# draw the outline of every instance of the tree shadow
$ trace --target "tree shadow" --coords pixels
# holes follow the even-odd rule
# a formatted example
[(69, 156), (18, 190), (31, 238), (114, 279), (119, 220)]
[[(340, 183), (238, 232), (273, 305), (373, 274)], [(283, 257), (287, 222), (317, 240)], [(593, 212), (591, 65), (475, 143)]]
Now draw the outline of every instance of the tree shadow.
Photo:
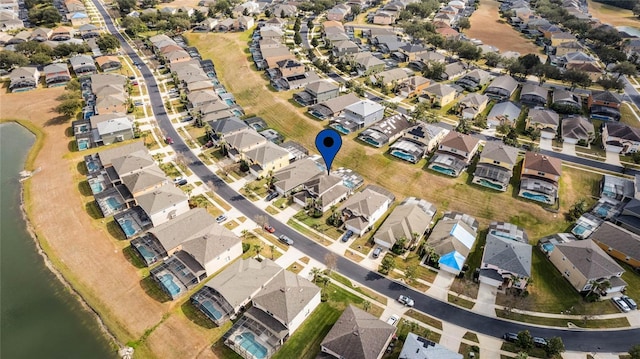
[(69, 151), (72, 152), (76, 152), (80, 151), (78, 149), (77, 143), (74, 138), (74, 140), (69, 141), (68, 146), (67, 146)]
[(62, 115), (51, 118), (44, 123), (44, 125), (45, 127), (50, 126), (55, 126), (63, 124), (69, 121), (69, 118), (66, 116)]
[(212, 329), (218, 327), (214, 323), (192, 304), (190, 300), (186, 300), (181, 306), (181, 309), (184, 315), (191, 321), (197, 325), (204, 328), (208, 329)]
[(115, 220), (111, 221), (109, 221), (106, 226), (107, 228), (108, 233), (113, 237), (118, 240), (126, 240), (126, 237), (123, 231)]
[(74, 132), (72, 127), (68, 127), (65, 131), (65, 136), (68, 137), (74, 137)]
[(131, 245), (127, 247), (123, 248), (122, 252), (126, 260), (130, 263), (135, 267), (139, 269), (145, 268), (147, 266), (146, 265), (143, 261), (135, 252), (136, 252)]
[(92, 219), (99, 219), (104, 218), (95, 200), (88, 202), (85, 205), (85, 209), (86, 211)]
[(86, 197), (94, 195), (93, 194), (93, 193), (88, 182), (89, 181), (82, 181), (78, 183), (78, 189), (81, 195)]
[(141, 287), (145, 292), (149, 296), (153, 299), (161, 303), (165, 303), (171, 300), (168, 294), (167, 294), (160, 288), (158, 283), (150, 276), (144, 278), (139, 282)]
[(84, 161), (80, 161), (79, 163), (78, 161), (76, 168), (79, 174), (83, 175), (84, 176), (88, 175), (88, 171), (86, 165)]

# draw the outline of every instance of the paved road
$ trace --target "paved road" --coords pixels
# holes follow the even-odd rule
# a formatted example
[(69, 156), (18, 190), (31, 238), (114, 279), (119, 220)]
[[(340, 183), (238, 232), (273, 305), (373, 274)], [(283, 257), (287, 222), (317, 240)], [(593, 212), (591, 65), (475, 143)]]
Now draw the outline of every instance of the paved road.
[[(624, 352), (632, 345), (640, 342), (640, 328), (622, 330), (600, 331), (588, 331), (540, 328), (483, 316), (437, 300), (380, 275), (342, 257), (338, 257), (337, 271), (349, 278), (392, 298), (402, 294), (411, 296), (416, 302), (415, 308), (439, 319), (468, 329), (475, 332), (497, 337), (508, 331), (513, 332), (528, 329), (535, 335), (546, 337), (561, 336), (567, 350), (589, 352)], [(284, 234), (294, 240), (297, 249), (314, 259), (323, 262), (326, 254), (330, 252), (327, 248), (309, 239), (280, 222), (257, 207), (230, 187), (201, 162), (189, 149), (172, 125), (165, 111), (162, 98), (154, 78), (150, 70), (118, 32), (101, 4), (93, 0), (105, 20), (108, 30), (120, 40), (124, 51), (133, 60), (142, 64), (141, 71), (146, 81), (154, 114), (161, 129), (174, 139), (173, 149), (178, 153), (182, 153), (191, 163), (189, 167), (203, 182), (212, 181), (217, 188), (216, 193), (249, 218), (254, 218), (258, 215), (266, 215), (270, 223), (276, 230), (278, 234)]]

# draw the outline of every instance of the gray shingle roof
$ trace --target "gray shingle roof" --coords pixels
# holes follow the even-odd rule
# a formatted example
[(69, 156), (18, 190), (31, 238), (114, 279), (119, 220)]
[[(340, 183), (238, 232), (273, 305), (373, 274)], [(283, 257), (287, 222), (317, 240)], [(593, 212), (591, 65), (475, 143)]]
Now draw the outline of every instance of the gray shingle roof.
[(283, 270), (277, 274), (253, 300), (259, 307), (271, 313), (276, 317), (282, 319), (288, 325), (313, 298), (320, 293), (320, 288), (308, 280), (289, 271)]
[(576, 241), (560, 244), (556, 244), (554, 249), (559, 251), (588, 279), (608, 278), (624, 271), (624, 269), (620, 266), (596, 244), (591, 239)]
[(182, 214), (171, 220), (149, 230), (148, 232), (154, 235), (167, 252), (174, 249), (185, 241), (194, 238), (200, 237), (210, 232), (212, 227), (219, 226), (211, 215), (203, 208), (195, 208)]
[(485, 246), (482, 263), (492, 265), (509, 272), (527, 277), (531, 277), (531, 261), (532, 249), (531, 245), (519, 242), (514, 240), (502, 238), (494, 235), (488, 235)]
[[(146, 149), (144, 149), (121, 156), (113, 159), (112, 162), (113, 167), (118, 175), (123, 176), (131, 172), (137, 171), (146, 168), (155, 164), (154, 160), (151, 156)], [(102, 155), (101, 158), (102, 161)]]
[(517, 148), (505, 145), (501, 142), (493, 141), (487, 141), (483, 149), (481, 154), (481, 158), (485, 158), (509, 164), (513, 166), (517, 161), (518, 154), (519, 152)]
[(321, 344), (322, 347), (340, 355), (340, 357), (352, 359), (377, 359), (385, 349), (387, 343), (396, 331), (395, 327), (384, 322), (372, 315), (350, 304), (343, 312), (324, 339)]
[(393, 245), (397, 241), (404, 236), (408, 241), (412, 239), (414, 233), (421, 235), (428, 229), (436, 212), (435, 206), (429, 202), (411, 197), (407, 199), (401, 204), (394, 209), (377, 231), (374, 237), (382, 240)]
[(150, 216), (179, 203), (187, 200), (186, 195), (172, 184), (166, 184), (151, 192), (140, 195), (136, 199), (138, 205)]
[(158, 166), (154, 165), (144, 169), (133, 174), (121, 177), (123, 183), (131, 193), (136, 193), (140, 191), (168, 181), (166, 175)]
[(147, 150), (142, 141), (135, 142), (112, 148), (101, 151), (97, 153), (103, 166), (107, 166), (111, 165), (113, 160), (131, 153), (142, 151), (146, 152)]
[(640, 236), (637, 235), (627, 230), (617, 226), (609, 222), (605, 222), (589, 237), (592, 239), (616, 250), (636, 260), (640, 260)]

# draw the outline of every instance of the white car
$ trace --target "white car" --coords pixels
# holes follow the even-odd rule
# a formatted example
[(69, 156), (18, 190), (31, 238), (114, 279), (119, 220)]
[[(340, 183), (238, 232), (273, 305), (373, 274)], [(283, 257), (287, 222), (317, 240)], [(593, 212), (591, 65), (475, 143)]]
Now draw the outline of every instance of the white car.
[(395, 326), (396, 326), (400, 318), (399, 317), (399, 316), (394, 314), (387, 320), (387, 324), (389, 324)]
[(405, 305), (405, 306), (412, 307), (414, 306), (414, 300), (408, 296), (400, 295), (398, 299), (398, 303), (399, 302)]
[(628, 312), (631, 310), (629, 306), (622, 298), (618, 297), (613, 297), (612, 300), (617, 307), (623, 312)]

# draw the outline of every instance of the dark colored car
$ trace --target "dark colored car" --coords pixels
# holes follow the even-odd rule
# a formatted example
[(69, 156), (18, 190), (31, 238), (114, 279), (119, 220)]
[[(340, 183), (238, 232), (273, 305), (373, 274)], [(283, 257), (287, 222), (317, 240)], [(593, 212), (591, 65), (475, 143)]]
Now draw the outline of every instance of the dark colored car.
[(178, 186), (182, 186), (187, 184), (189, 182), (185, 179), (181, 179), (175, 182)]
[(540, 347), (545, 347), (547, 346), (547, 342), (545, 338), (539, 337), (533, 337), (533, 342), (535, 346)]
[(265, 199), (266, 201), (270, 201), (278, 197), (279, 195), (279, 193), (275, 191), (273, 192), (271, 192)]
[(166, 143), (169, 144), (173, 144), (174, 142), (172, 138), (167, 136), (166, 139)]
[(353, 231), (349, 230), (348, 229), (346, 233), (341, 237), (342, 242), (347, 242), (353, 234)]
[(516, 333), (506, 333), (503, 335), (503, 339), (509, 342), (514, 342), (518, 341), (518, 337)]

